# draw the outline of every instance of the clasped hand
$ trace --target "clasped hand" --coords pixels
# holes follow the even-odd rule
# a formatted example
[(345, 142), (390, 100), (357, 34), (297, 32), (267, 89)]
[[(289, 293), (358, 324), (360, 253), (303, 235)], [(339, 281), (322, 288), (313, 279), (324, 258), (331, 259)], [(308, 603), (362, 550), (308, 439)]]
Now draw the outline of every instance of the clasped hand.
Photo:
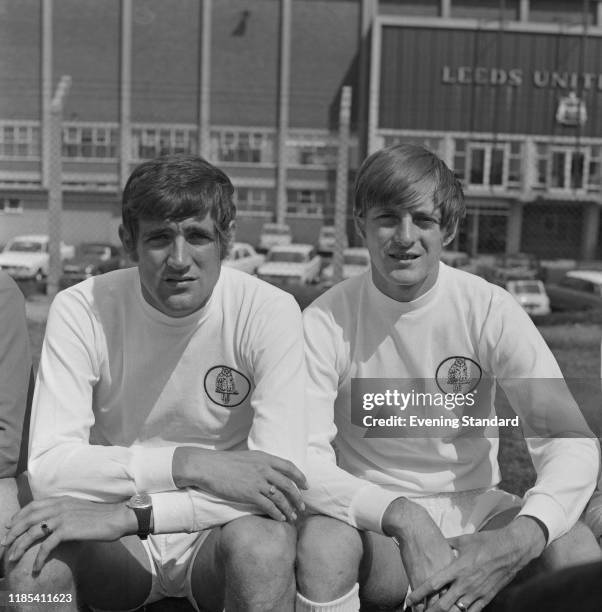
[[(449, 543), (458, 553), (457, 558), (417, 587), (408, 598), (408, 604), (419, 612), (444, 612), (462, 610), (470, 612), (480, 612), (495, 596), (529, 561), (540, 554), (545, 543), (541, 534), (529, 530), (522, 521), (529, 520), (522, 517), (504, 528), (476, 533), (449, 539)], [(421, 602), (437, 592), (440, 596), (425, 606)]]
[(80, 540), (92, 540), (111, 541), (116, 540), (129, 532), (136, 533), (135, 516), (123, 503), (99, 503), (65, 496), (44, 499), (30, 503), (15, 514), (7, 525), (7, 531), (2, 540), (2, 549), (9, 563), (17, 563), (30, 547), (42, 540), (33, 567), (34, 572), (40, 572), (50, 553), (62, 542)]

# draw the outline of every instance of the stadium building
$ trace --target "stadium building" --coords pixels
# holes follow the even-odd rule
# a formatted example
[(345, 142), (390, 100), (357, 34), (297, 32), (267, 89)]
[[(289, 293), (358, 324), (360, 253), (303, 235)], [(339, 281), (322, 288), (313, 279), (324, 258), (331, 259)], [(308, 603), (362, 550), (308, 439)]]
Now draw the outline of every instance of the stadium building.
[(255, 243), (263, 222), (284, 219), (292, 226), (295, 241), (316, 242), (320, 226), (333, 220), (337, 163), (340, 93), (345, 84), (352, 87), (350, 179), (365, 153), (399, 141), (422, 142), (443, 156), (465, 182), (469, 215), (455, 246), (472, 254), (526, 251), (540, 256), (588, 259), (601, 256), (599, 209), (602, 199), (602, 79), (602, 2), (587, 0), (0, 0), (0, 244), (17, 234), (47, 231), (48, 189), (52, 165), (51, 100), (61, 76), (70, 75), (72, 84), (65, 100), (62, 131), (63, 238), (67, 241), (116, 240), (121, 189), (131, 169), (140, 162), (166, 152), (201, 152), (231, 175), (237, 191), (238, 237)]

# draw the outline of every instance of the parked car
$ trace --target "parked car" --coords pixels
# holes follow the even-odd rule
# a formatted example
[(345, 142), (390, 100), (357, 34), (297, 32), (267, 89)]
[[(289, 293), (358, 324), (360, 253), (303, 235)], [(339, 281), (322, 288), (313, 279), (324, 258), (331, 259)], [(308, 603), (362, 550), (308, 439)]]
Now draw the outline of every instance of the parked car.
[(440, 259), (442, 262), (451, 267), (455, 268), (474, 274), (478, 274), (479, 270), (479, 266), (477, 264), (467, 253), (461, 251), (445, 250), (441, 252)]
[(584, 310), (602, 308), (602, 271), (598, 270), (573, 270), (568, 272), (558, 283), (550, 283), (546, 287), (550, 300), (552, 311)]
[(525, 280), (538, 278), (539, 272), (539, 261), (532, 255), (521, 253), (516, 253), (512, 254), (507, 254), (500, 257), (496, 260), (495, 266), (491, 273), (491, 281), (504, 286), (507, 281), (512, 280)]
[[(17, 236), (10, 240), (0, 255), (0, 268), (17, 280), (36, 280), (36, 282), (44, 282), (48, 274), (49, 260), (48, 245), (49, 239), (47, 235), (32, 234)], [(61, 259), (73, 257), (75, 250), (72, 245), (68, 245), (61, 241), (60, 247)]]
[(63, 288), (75, 284), (92, 276), (100, 274), (123, 267), (123, 263), (125, 258), (120, 249), (113, 244), (101, 242), (88, 242), (79, 244), (76, 248), (74, 257), (64, 261), (63, 266), (63, 273), (60, 280), (60, 286)]
[(258, 250), (261, 251), (269, 251), (272, 247), (280, 245), (287, 245), (292, 243), (292, 234), (289, 226), (284, 224), (268, 223), (262, 227), (259, 241)]
[(265, 263), (259, 267), (257, 274), (262, 279), (275, 284), (286, 284), (291, 283), (306, 284), (318, 281), (321, 267), (321, 259), (312, 245), (306, 244), (292, 244), (284, 246), (275, 246), (269, 252)]
[[(361, 274), (370, 267), (370, 259), (368, 249), (364, 247), (350, 247), (343, 250), (343, 267), (342, 274), (344, 279)], [(333, 282), (334, 272), (334, 266), (332, 263), (325, 267), (322, 273), (323, 280), (328, 283)]]
[(525, 310), (530, 315), (546, 315), (550, 313), (550, 301), (545, 288), (543, 282), (539, 280), (513, 280), (506, 283), (506, 288), (509, 292)]
[[(318, 241), (318, 252), (328, 254), (334, 252), (336, 245), (336, 232), (334, 226), (323, 226), (320, 230)], [(343, 248), (348, 247), (348, 242), (346, 234), (342, 234), (341, 240)]]
[(223, 265), (230, 267), (235, 268), (253, 275), (257, 273), (258, 268), (265, 262), (265, 256), (257, 253), (253, 247), (246, 243), (235, 242), (232, 246), (228, 257), (223, 261)]

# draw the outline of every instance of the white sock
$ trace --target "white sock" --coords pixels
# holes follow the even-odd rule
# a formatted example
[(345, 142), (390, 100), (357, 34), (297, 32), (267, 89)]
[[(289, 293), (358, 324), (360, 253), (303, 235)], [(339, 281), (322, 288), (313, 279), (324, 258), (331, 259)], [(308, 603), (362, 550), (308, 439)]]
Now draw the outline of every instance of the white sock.
[(357, 612), (360, 610), (359, 589), (359, 584), (356, 583), (350, 591), (339, 598), (333, 601), (321, 603), (311, 601), (299, 593), (296, 594), (296, 612)]

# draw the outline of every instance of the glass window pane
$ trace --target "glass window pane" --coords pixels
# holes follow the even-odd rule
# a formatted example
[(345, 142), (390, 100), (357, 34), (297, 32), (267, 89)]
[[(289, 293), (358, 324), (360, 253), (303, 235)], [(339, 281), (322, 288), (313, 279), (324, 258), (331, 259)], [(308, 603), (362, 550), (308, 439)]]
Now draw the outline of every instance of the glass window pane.
[(484, 149), (475, 149), (470, 150), (470, 184), (482, 185), (484, 181), (484, 163), (485, 153)]
[(583, 187), (584, 155), (583, 153), (573, 152), (571, 162), (571, 188), (576, 189), (584, 188)]
[(565, 187), (565, 178), (564, 174), (565, 158), (565, 152), (553, 152), (552, 155), (550, 187), (563, 188)]
[(504, 149), (493, 149), (491, 153), (491, 162), (489, 182), (490, 185), (501, 185), (503, 181), (503, 173)]

